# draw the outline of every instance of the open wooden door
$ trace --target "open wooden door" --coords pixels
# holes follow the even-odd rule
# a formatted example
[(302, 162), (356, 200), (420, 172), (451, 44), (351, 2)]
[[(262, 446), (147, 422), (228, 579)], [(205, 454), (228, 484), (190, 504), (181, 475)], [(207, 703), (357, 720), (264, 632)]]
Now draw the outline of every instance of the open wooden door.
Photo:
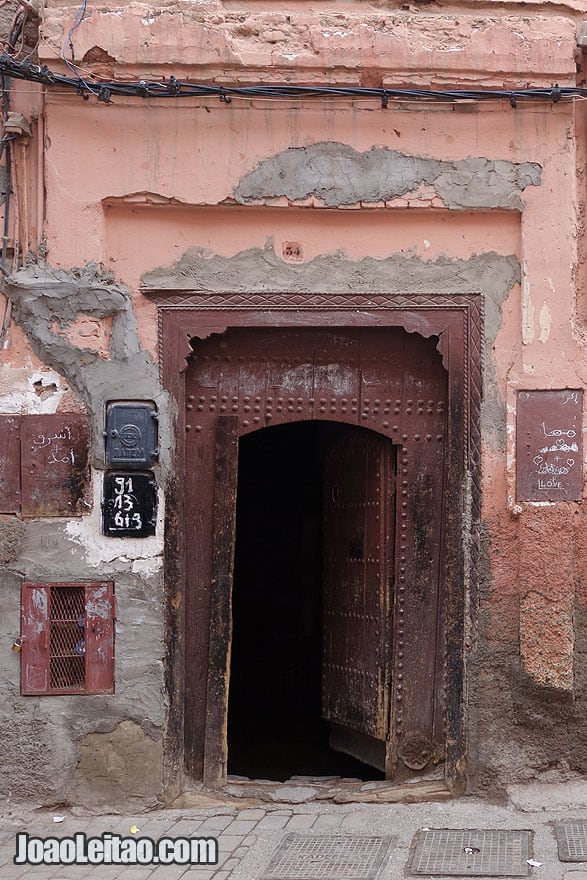
[(390, 720), (392, 597), (395, 503), (395, 450), (390, 440), (381, 435), (357, 427), (336, 442), (326, 453), (324, 472), (324, 560), (322, 682), (322, 716), (331, 726), (330, 745), (386, 773), (386, 749)]
[[(251, 328), (239, 326), (201, 340), (194, 349), (186, 381), (186, 439), (185, 497), (186, 501), (185, 721), (186, 765), (193, 777), (213, 787), (223, 784), (227, 771), (227, 713), (232, 621), (231, 598), (236, 526), (235, 506), (240, 438), (259, 431), (301, 422), (328, 421), (341, 426), (317, 447), (315, 480), (326, 474), (323, 538), (324, 573), (315, 589), (323, 592), (323, 655), (316, 654), (316, 671), (321, 677), (316, 709), (329, 724), (333, 747), (385, 772), (394, 782), (427, 772), (444, 760), (446, 741), (452, 750), (448, 758), (463, 754), (461, 741), (454, 747), (447, 730), (461, 731), (462, 639), (462, 568), (463, 450), (456, 441), (465, 415), (460, 391), (449, 384), (437, 339), (398, 327), (328, 328), (285, 327)], [(442, 350), (458, 376), (463, 362), (457, 328), (442, 340)], [(275, 468), (275, 481), (289, 464), (287, 458)], [(278, 609), (270, 625), (278, 629), (281, 622)], [(319, 526), (313, 519), (317, 548)]]

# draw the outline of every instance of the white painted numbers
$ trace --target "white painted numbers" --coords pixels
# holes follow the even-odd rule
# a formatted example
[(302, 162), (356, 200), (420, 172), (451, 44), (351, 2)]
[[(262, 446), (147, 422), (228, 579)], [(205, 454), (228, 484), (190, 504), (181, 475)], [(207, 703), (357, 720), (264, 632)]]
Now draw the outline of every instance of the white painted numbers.
[(110, 472), (104, 476), (103, 529), (104, 534), (114, 537), (144, 537), (155, 534), (156, 494), (156, 485), (152, 474), (139, 472), (115, 473)]
[(136, 497), (133, 493), (133, 477), (118, 476), (114, 478), (114, 496), (112, 500), (112, 506), (115, 512), (111, 528), (117, 529), (132, 529), (141, 530), (143, 523), (141, 513), (137, 508), (138, 504)]

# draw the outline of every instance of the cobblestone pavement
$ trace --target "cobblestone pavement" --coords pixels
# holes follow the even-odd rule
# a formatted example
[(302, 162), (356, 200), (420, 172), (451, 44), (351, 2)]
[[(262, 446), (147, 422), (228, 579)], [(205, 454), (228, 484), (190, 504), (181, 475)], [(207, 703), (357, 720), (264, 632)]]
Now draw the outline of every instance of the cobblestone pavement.
[[(529, 876), (547, 880), (587, 880), (587, 863), (564, 864), (559, 861), (554, 831), (555, 821), (563, 819), (587, 820), (587, 781), (574, 781), (566, 784), (536, 784), (524, 787), (512, 786), (508, 803), (497, 806), (480, 799), (466, 797), (440, 803), (410, 804), (335, 804), (324, 802), (289, 805), (280, 804), (238, 808), (233, 805), (210, 809), (186, 808), (125, 815), (77, 815), (65, 810), (63, 822), (56, 824), (52, 812), (4, 807), (4, 814), (0, 820), (0, 880), (181, 880), (261, 880), (277, 846), (287, 832), (344, 836), (378, 835), (391, 838), (390, 856), (381, 866), (376, 880), (397, 880), (407, 876), (411, 842), (419, 828), (533, 830), (533, 858), (542, 863), (541, 867), (529, 867)], [(31, 866), (14, 864), (16, 833), (25, 832), (32, 836), (70, 836), (80, 831), (91, 837), (108, 832), (130, 837), (132, 827), (136, 837), (216, 837), (219, 843), (219, 858), (216, 866), (157, 865), (153, 866)]]

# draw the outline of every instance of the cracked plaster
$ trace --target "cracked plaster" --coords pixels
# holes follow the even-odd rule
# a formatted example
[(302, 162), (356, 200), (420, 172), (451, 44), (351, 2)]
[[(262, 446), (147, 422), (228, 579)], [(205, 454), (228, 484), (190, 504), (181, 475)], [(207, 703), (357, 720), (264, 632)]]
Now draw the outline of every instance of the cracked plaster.
[[(360, 74), (372, 72), (397, 84), (410, 72), (417, 71), (419, 76), (428, 71), (447, 82), (458, 71), (459, 81), (503, 85), (509, 74), (525, 83), (531, 71), (535, 82), (549, 85), (558, 81), (562, 86), (575, 78), (574, 50), (576, 41), (575, 22), (557, 5), (558, 14), (541, 10), (539, 0), (530, 20), (519, 13), (519, 9), (477, 12), (478, 4), (471, 10), (406, 10), (404, 4), (386, 3), (384, 9), (355, 7), (317, 9), (306, 3), (294, 9), (229, 9), (218, 0), (202, 3), (189, 0), (172, 0), (154, 10), (152, 5), (132, 0), (90, 10), (83, 27), (76, 34), (76, 56), (82, 57), (96, 46), (120, 63), (151, 69), (156, 65), (186, 64), (186, 59), (196, 58), (200, 73), (218, 70), (223, 82), (228, 70), (287, 70), (289, 77), (307, 82), (308, 70), (322, 81), (340, 81), (340, 71), (346, 71), (353, 84), (361, 82)], [(71, 26), (71, 5), (57, 2), (44, 18), (41, 58), (52, 62)], [(361, 58), (360, 72), (355, 59)], [(118, 19), (113, 32), (112, 19)]]
[[(162, 472), (167, 473), (172, 442), (167, 419), (167, 396), (160, 388), (157, 366), (148, 352), (142, 351), (129, 291), (94, 263), (73, 271), (56, 270), (38, 262), (20, 269), (6, 280), (5, 293), (12, 298), (14, 318), (25, 332), (36, 354), (65, 378), (83, 399), (93, 420), (94, 462), (103, 467), (103, 443), (102, 436), (105, 404), (109, 400), (139, 399), (156, 401), (161, 417), (159, 423)], [(80, 316), (101, 320), (112, 319), (109, 358), (104, 358), (99, 352), (73, 344), (63, 330), (75, 326)]]
[[(108, 578), (114, 580), (117, 599), (115, 666), (115, 695), (19, 699), (19, 658), (10, 651), (5, 670), (9, 686), (0, 715), (0, 728), (16, 733), (4, 737), (4, 764), (8, 771), (3, 790), (44, 803), (85, 801), (94, 782), (99, 783), (101, 799), (122, 799), (136, 791), (148, 798), (161, 793), (161, 741), (164, 722), (163, 681), (164, 636), (162, 559), (163, 545), (163, 493), (160, 497), (157, 536), (140, 541), (107, 539), (100, 532), (102, 471), (93, 474), (94, 504), (90, 516), (70, 519), (34, 520), (23, 524), (13, 519), (0, 522), (0, 548), (7, 566), (1, 573), (2, 596), (7, 610), (0, 635), (13, 640), (20, 630), (18, 593), (21, 579), (44, 581)], [(163, 466), (155, 469), (164, 476), (169, 465), (171, 441), (168, 425), (168, 398), (160, 389), (157, 366), (141, 346), (129, 291), (94, 264), (69, 272), (31, 263), (5, 280), (5, 292), (14, 300), (13, 314), (39, 358), (57, 373), (45, 371), (40, 375), (58, 387), (61, 375), (82, 397), (93, 420), (94, 462), (103, 466), (104, 404), (111, 399), (149, 399), (158, 403)], [(72, 341), (69, 331), (78, 327), (81, 316), (101, 326), (111, 321), (109, 359)], [(125, 778), (109, 780), (109, 772), (121, 770)], [(55, 392), (48, 401), (60, 398)], [(132, 774), (134, 789), (128, 782)]]

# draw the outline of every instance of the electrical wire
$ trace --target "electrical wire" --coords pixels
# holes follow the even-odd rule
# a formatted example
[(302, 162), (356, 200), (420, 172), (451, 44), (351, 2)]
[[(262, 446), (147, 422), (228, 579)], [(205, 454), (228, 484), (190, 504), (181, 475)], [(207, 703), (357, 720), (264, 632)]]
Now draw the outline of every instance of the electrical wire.
[[(18, 9), (13, 18), (11, 28), (7, 40), (7, 54), (12, 57), (18, 54), (22, 49), (24, 45), (24, 29), (27, 13), (25, 9), (22, 8)], [(17, 52), (16, 45), (19, 38), (21, 41), (21, 46)]]
[[(83, 0), (75, 16), (74, 21), (62, 46), (61, 52), (61, 56), (67, 67), (74, 73), (76, 72), (73, 66), (72, 66), (75, 60), (75, 52), (73, 44), (73, 35), (75, 31), (80, 25), (86, 15), (87, 0)], [(70, 58), (67, 57), (66, 52), (66, 48), (69, 49), (70, 54)]]
[[(75, 64), (75, 52), (73, 42), (73, 35), (82, 22), (85, 16), (87, 7), (87, 0), (82, 0), (66, 39), (63, 44), (61, 52), (61, 57), (67, 67), (74, 75), (83, 89), (86, 95), (91, 94), (97, 96), (97, 94), (92, 87), (81, 75)], [(70, 55), (69, 59), (66, 54), (68, 48)]]
[[(11, 153), (9, 139), (3, 137), (0, 146), (0, 160), (5, 152), (5, 165), (6, 183), (4, 205), (3, 234), (0, 255), (0, 272), (6, 278), (9, 274), (6, 265), (9, 234), (9, 229), (11, 186)], [(0, 329), (0, 351), (4, 348), (6, 338), (10, 324), (12, 313), (12, 303), (10, 297), (6, 297), (4, 312)], [(2, 109), (3, 123), (5, 124), (10, 107), (10, 78), (2, 74), (0, 78), (2, 101)]]
[[(27, 60), (17, 61), (9, 54), (0, 54), (0, 74), (15, 79), (29, 80), (48, 86), (57, 86), (72, 89), (85, 98), (93, 94), (100, 102), (109, 103), (115, 96), (164, 99), (171, 98), (218, 98), (222, 103), (230, 104), (233, 98), (248, 99), (257, 98), (300, 99), (305, 100), (329, 97), (370, 98), (379, 100), (384, 109), (390, 100), (430, 101), (483, 101), (500, 99), (508, 101), (513, 108), (520, 102), (531, 100), (549, 101), (557, 104), (561, 100), (587, 97), (587, 88), (551, 86), (516, 89), (442, 89), (434, 90), (414, 88), (376, 88), (356, 86), (335, 86), (272, 84), (259, 84), (247, 86), (222, 86), (214, 84), (181, 81), (172, 76), (161, 81), (142, 80), (133, 82), (109, 81), (89, 81), (81, 77), (76, 69), (74, 78), (53, 72), (45, 65), (40, 66)], [(65, 61), (71, 69), (72, 63)]]
[[(10, 203), (12, 192), (11, 178), (12, 174), (12, 162), (11, 143), (15, 138), (11, 136), (1, 136), (0, 141), (0, 161), (5, 153), (6, 188), (5, 192), (2, 243), (0, 251), (0, 273), (6, 278), (10, 273), (6, 267), (10, 225)], [(24, 27), (26, 19), (26, 10), (18, 10), (14, 16), (9, 34), (6, 41), (8, 53), (5, 57), (11, 58), (16, 52), (17, 40), (21, 39), (20, 52), (24, 45)], [(0, 90), (2, 97), (2, 110), (3, 126), (5, 125), (10, 109), (10, 77), (0, 71)], [(0, 332), (0, 350), (4, 348), (6, 338), (10, 326), (12, 314), (12, 299), (7, 296)], [(18, 259), (18, 251), (15, 245), (14, 257), (17, 265)]]

